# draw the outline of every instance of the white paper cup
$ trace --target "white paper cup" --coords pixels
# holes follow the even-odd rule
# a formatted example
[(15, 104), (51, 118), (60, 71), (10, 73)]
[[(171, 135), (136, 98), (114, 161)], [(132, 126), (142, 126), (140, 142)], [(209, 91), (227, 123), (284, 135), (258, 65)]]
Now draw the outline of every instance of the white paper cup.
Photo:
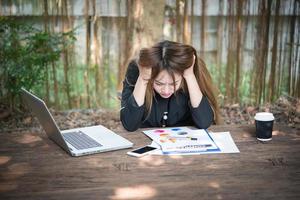
[(269, 141), (272, 139), (273, 123), (275, 118), (274, 117), (272, 113), (266, 112), (258, 112), (260, 113), (256, 113), (255, 118), (254, 116), (256, 128), (256, 136), (258, 140), (263, 141)]

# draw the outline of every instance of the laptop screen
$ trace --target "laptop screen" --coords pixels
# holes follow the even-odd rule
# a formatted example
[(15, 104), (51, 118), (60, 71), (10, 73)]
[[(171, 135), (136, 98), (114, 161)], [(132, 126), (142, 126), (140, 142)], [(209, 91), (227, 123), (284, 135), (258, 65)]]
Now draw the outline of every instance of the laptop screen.
[(62, 137), (62, 136), (59, 129), (54, 120), (45, 103), (45, 102), (26, 90), (25, 89), (21, 89), (21, 94), (23, 101), (25, 101), (27, 105), (31, 110), (33, 114), (37, 117), (42, 126), (49, 138), (56, 142), (57, 143), (66, 150), (69, 151), (67, 145)]

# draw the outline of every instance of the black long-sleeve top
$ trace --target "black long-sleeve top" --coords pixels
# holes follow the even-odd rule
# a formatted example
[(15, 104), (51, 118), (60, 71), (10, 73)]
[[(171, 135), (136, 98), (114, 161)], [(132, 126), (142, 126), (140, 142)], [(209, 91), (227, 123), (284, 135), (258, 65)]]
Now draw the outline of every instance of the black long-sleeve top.
[[(155, 96), (153, 100), (152, 107), (150, 113), (147, 117), (145, 113), (146, 110), (145, 105), (139, 106), (138, 105), (133, 95), (134, 86), (138, 78), (139, 74), (138, 66), (134, 60), (129, 65), (126, 73), (126, 77), (123, 83), (123, 87), (121, 103), (121, 108), (120, 115), (121, 121), (125, 129), (129, 131), (134, 131), (139, 128), (146, 127), (162, 127), (163, 125), (171, 127), (178, 126), (195, 126), (203, 129), (207, 128), (212, 124), (214, 116), (213, 111), (206, 97), (204, 95), (198, 107), (194, 108), (191, 106), (190, 101), (189, 94), (185, 92), (181, 89), (174, 94), (168, 98), (162, 98), (159, 94), (155, 92)], [(163, 120), (164, 112), (167, 112), (167, 120)]]

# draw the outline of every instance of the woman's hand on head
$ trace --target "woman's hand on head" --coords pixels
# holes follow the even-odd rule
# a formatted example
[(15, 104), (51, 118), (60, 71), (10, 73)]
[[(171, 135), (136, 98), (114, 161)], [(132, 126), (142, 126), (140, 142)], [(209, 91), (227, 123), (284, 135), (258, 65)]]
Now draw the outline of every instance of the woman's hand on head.
[(185, 79), (191, 76), (192, 75), (194, 75), (194, 70), (193, 72), (194, 68), (195, 60), (196, 58), (194, 54), (193, 58), (193, 62), (192, 65), (188, 68), (184, 70), (183, 76)]
[(138, 65), (139, 72), (139, 76), (145, 81), (149, 81), (151, 79), (152, 71), (152, 67), (147, 67)]

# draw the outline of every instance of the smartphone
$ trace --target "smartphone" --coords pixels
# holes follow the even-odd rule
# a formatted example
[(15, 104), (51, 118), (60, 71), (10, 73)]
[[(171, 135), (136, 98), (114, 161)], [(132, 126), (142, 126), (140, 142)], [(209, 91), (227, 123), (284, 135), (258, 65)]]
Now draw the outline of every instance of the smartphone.
[(131, 151), (127, 152), (128, 155), (136, 157), (141, 157), (146, 155), (153, 151), (157, 150), (157, 148), (149, 146), (143, 146), (145, 147), (138, 148)]

